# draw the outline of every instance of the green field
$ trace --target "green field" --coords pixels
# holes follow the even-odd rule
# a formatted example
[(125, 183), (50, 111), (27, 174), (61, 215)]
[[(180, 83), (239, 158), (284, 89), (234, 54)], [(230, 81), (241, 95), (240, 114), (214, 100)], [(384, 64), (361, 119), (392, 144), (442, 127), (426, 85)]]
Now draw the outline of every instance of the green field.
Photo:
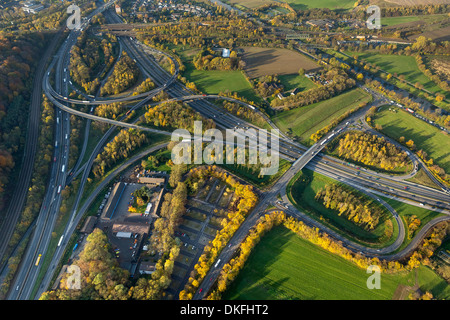
[(339, 9), (352, 9), (355, 2), (354, 0), (317, 0), (313, 1), (309, 0), (283, 0), (288, 3), (296, 10), (304, 10), (316, 8), (320, 8)]
[(195, 83), (198, 89), (204, 93), (211, 94), (217, 94), (221, 92), (236, 92), (238, 95), (256, 103), (261, 102), (262, 99), (259, 97), (241, 71), (237, 70), (235, 71), (205, 70), (196, 70), (190, 63), (186, 63), (186, 70), (183, 74), (188, 80)]
[[(430, 221), (435, 218), (443, 215), (443, 214), (408, 204), (385, 197), (381, 197), (384, 201), (388, 203), (402, 218), (403, 223), (405, 228), (405, 238), (401, 246), (394, 252), (397, 252), (405, 248), (419, 231), (425, 225)], [(408, 226), (405, 220), (407, 216), (411, 216), (416, 215), (420, 219), (421, 223), (419, 227), (412, 235), (411, 239), (408, 239)]]
[(193, 48), (189, 46), (177, 45), (169, 45), (170, 49), (174, 51), (178, 55), (185, 66), (185, 70), (181, 73), (187, 80), (194, 83), (198, 89), (204, 93), (211, 94), (217, 94), (221, 92), (236, 92), (238, 95), (256, 103), (262, 102), (262, 98), (256, 93), (249, 82), (240, 70), (227, 71), (215, 70), (197, 70), (192, 63), (192, 60), (199, 51), (197, 48)]
[(316, 87), (317, 85), (305, 76), (301, 76), (297, 74), (291, 74), (289, 75), (279, 75), (278, 78), (281, 82), (284, 87), (284, 90), (287, 91), (297, 88), (301, 91), (303, 91)]
[(382, 70), (392, 74), (403, 75), (406, 81), (410, 82), (413, 86), (417, 82), (421, 83), (424, 89), (434, 93), (441, 93), (445, 95), (445, 91), (443, 90), (424, 74), (419, 70), (414, 56), (398, 55), (380, 54), (376, 52), (344, 52), (350, 56), (357, 56), (372, 64), (377, 65)]
[[(392, 227), (388, 227), (386, 223), (387, 220), (393, 221), (392, 215), (385, 209), (385, 214), (380, 220), (377, 226), (372, 230), (365, 230), (343, 216), (338, 215), (336, 211), (326, 208), (322, 203), (315, 200), (315, 194), (327, 184), (339, 184), (339, 181), (327, 177), (307, 169), (303, 169), (300, 174), (293, 178), (288, 185), (287, 192), (289, 198), (294, 206), (302, 212), (310, 216), (335, 232), (351, 240), (366, 246), (377, 247), (383, 247), (392, 244), (395, 240), (398, 234), (398, 227), (396, 223), (392, 221)], [(371, 205), (378, 205), (375, 200), (371, 200), (368, 196), (364, 196), (365, 203)], [(346, 186), (356, 193), (362, 194), (356, 189)]]
[(300, 142), (308, 145), (312, 144), (310, 137), (312, 134), (328, 125), (335, 119), (347, 111), (357, 107), (360, 103), (370, 101), (370, 96), (361, 89), (357, 88), (344, 93), (338, 96), (308, 106), (296, 108), (291, 110), (281, 112), (275, 115), (272, 119), (279, 129), (284, 132), (288, 132), (292, 131), (292, 134), (300, 138)]
[(426, 24), (435, 23), (446, 18), (446, 15), (441, 14), (438, 14), (434, 15), (426, 15), (410, 16), (388, 17), (383, 17), (381, 18), (381, 22), (382, 26), (394, 26), (400, 24), (418, 21), (423, 21), (423, 24)]
[(382, 132), (392, 138), (397, 139), (404, 135), (406, 141), (412, 138), (418, 150), (422, 149), (427, 153), (430, 158), (447, 172), (450, 172), (450, 137), (437, 128), (405, 112), (391, 112), (387, 106), (381, 108), (374, 118), (374, 124), (379, 124), (383, 127)]
[(420, 184), (436, 189), (441, 190), (441, 188), (436, 185), (426, 173), (423, 168), (420, 168), (418, 172), (411, 178), (407, 179), (406, 180), (411, 182)]
[[(415, 272), (405, 272), (393, 274), (381, 274), (381, 289), (367, 289), (366, 283), (368, 275), (365, 270), (301, 238), (284, 227), (278, 226), (268, 233), (254, 249), (242, 270), (223, 296), (223, 300), (270, 300), (291, 299), (314, 300), (391, 300), (399, 284), (410, 286), (415, 284)], [(421, 289), (431, 291), (435, 298), (446, 299), (450, 298), (450, 289), (447, 283), (427, 267), (420, 266), (417, 272), (418, 283)]]

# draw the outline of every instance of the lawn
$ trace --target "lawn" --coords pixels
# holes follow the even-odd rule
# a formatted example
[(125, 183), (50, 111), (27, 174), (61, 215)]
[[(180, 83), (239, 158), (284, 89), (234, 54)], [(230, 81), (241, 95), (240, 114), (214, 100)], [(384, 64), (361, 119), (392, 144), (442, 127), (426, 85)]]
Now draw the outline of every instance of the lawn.
[(199, 51), (199, 49), (181, 45), (169, 45), (170, 49), (174, 51), (178, 55), (185, 66), (185, 71), (182, 72), (182, 76), (186, 77), (187, 80), (194, 83), (198, 89), (204, 93), (211, 94), (217, 94), (221, 92), (236, 92), (238, 95), (256, 103), (262, 102), (262, 98), (256, 93), (249, 82), (240, 70), (225, 71), (217, 70), (197, 70), (192, 63), (192, 60)]
[(418, 150), (422, 149), (427, 153), (430, 158), (447, 172), (450, 172), (450, 137), (437, 128), (403, 111), (395, 112), (389, 111), (389, 108), (386, 106), (381, 108), (374, 118), (374, 124), (378, 124), (382, 126), (382, 132), (391, 138), (398, 139), (402, 136), (404, 136), (406, 140), (412, 139), (414, 142)]
[[(289, 183), (287, 189), (287, 194), (293, 205), (297, 207), (302, 212), (310, 216), (335, 232), (362, 245), (373, 247), (383, 247), (392, 244), (395, 240), (398, 234), (398, 229), (397, 225), (393, 220), (392, 215), (383, 207), (384, 213), (380, 219), (378, 225), (372, 230), (366, 230), (347, 219), (347, 217), (339, 215), (337, 211), (326, 208), (322, 203), (315, 200), (315, 196), (319, 190), (323, 188), (328, 184), (341, 184), (337, 181), (307, 169), (303, 169), (300, 174), (296, 175)], [(363, 204), (370, 206), (380, 206), (377, 202), (361, 193), (357, 190), (346, 185), (345, 189), (349, 189), (363, 197)], [(385, 223), (390, 220), (392, 223)]]
[[(385, 197), (381, 197), (384, 201), (388, 203), (402, 218), (405, 228), (406, 235), (404, 241), (400, 247), (395, 252), (399, 251), (403, 249), (410, 243), (412, 238), (420, 231), (420, 229), (430, 221), (435, 218), (443, 215), (443, 214), (408, 204)], [(413, 233), (411, 239), (408, 239), (408, 226), (405, 219), (407, 216), (411, 216), (416, 215), (421, 221), (419, 228)]]
[(439, 190), (441, 190), (441, 188), (436, 185), (426, 173), (423, 168), (420, 168), (419, 170), (412, 178), (406, 179), (408, 181), (426, 186)]
[(279, 129), (284, 132), (288, 132), (292, 131), (292, 134), (300, 138), (300, 142), (309, 145), (313, 144), (309, 137), (317, 131), (327, 126), (344, 113), (356, 107), (361, 103), (370, 101), (371, 97), (361, 89), (357, 88), (344, 93), (330, 99), (319, 102), (308, 106), (296, 108), (291, 110), (281, 112), (275, 115), (272, 119)]
[[(381, 289), (368, 289), (366, 284), (369, 276), (365, 270), (303, 239), (284, 227), (278, 226), (268, 233), (254, 249), (242, 270), (223, 296), (223, 300), (270, 300), (291, 299), (314, 300), (391, 300), (399, 284), (410, 286), (414, 285), (415, 272), (405, 272), (393, 274), (381, 274)], [(433, 293), (434, 297), (445, 299), (450, 297), (450, 290), (448, 284), (428, 268), (420, 265), (417, 274), (420, 287)]]
[(253, 89), (250, 84), (241, 71), (237, 70), (230, 71), (212, 70), (196, 70), (191, 63), (186, 63), (186, 70), (183, 74), (189, 82), (194, 82), (197, 88), (202, 92), (208, 94), (218, 94), (221, 92), (236, 92), (238, 95), (256, 103), (261, 102), (262, 100)]
[(317, 85), (305, 76), (301, 76), (297, 74), (291, 74), (287, 75), (282, 75), (278, 76), (278, 78), (281, 82), (284, 87), (284, 90), (287, 91), (297, 88), (301, 91), (304, 91), (316, 87)]
[(424, 89), (434, 93), (441, 93), (445, 95), (445, 91), (443, 90), (424, 74), (419, 69), (415, 59), (413, 56), (399, 55), (380, 54), (377, 52), (344, 52), (350, 56), (357, 56), (372, 64), (377, 65), (382, 70), (392, 74), (403, 75), (407, 81), (413, 84), (413, 85), (418, 82), (422, 84)]

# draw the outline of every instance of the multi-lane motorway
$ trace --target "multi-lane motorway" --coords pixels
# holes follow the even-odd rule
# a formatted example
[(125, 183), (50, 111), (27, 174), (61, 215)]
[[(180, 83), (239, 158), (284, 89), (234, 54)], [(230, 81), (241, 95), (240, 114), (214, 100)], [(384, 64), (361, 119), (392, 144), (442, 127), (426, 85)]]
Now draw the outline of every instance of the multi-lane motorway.
[[(158, 85), (157, 89), (138, 96), (130, 96), (113, 99), (77, 100), (68, 98), (69, 65), (70, 49), (76, 42), (79, 31), (72, 30), (53, 60), (43, 78), (43, 90), (57, 108), (57, 120), (55, 134), (55, 159), (51, 171), (51, 176), (44, 201), (31, 239), (10, 291), (8, 299), (33, 299), (46, 290), (58, 262), (77, 223), (101, 189), (97, 188), (91, 196), (80, 206), (86, 181), (96, 156), (115, 131), (116, 126), (128, 127), (158, 133), (163, 132), (125, 122), (125, 116), (117, 120), (107, 119), (73, 109), (67, 104), (96, 105), (104, 103), (138, 100), (132, 109), (136, 109), (149, 104), (151, 98), (162, 90), (166, 91), (172, 99), (185, 101), (195, 110), (207, 118), (213, 119), (219, 129), (246, 128), (258, 128), (218, 108), (206, 100), (224, 97), (198, 95), (193, 93), (177, 80), (177, 71), (171, 75), (158, 65), (150, 56), (147, 48), (130, 37), (118, 37), (122, 47), (137, 63), (143, 74), (151, 78)], [(268, 191), (264, 192), (258, 204), (233, 237), (228, 248), (221, 253), (220, 258), (222, 264), (228, 260), (233, 252), (270, 203), (275, 203), (276, 195), (281, 194), (284, 201), (283, 205), (287, 212), (301, 219), (308, 219), (292, 206), (286, 196), (286, 185), (302, 168), (306, 167), (342, 182), (356, 187), (376, 198), (376, 194), (388, 194), (398, 200), (450, 214), (449, 195), (442, 191), (429, 188), (402, 180), (406, 177), (398, 177), (357, 168), (337, 159), (319, 153), (331, 139), (332, 135), (348, 129), (354, 119), (350, 119), (349, 123), (342, 124), (311, 148), (307, 148), (283, 136), (280, 140), (280, 155), (294, 163), (287, 171)], [(98, 143), (87, 162), (81, 169), (80, 185), (75, 202), (74, 208), (64, 233), (64, 240), (53, 255), (43, 281), (39, 287), (37, 296), (31, 296), (42, 263), (35, 264), (38, 258), (45, 256), (61, 202), (60, 192), (67, 182), (70, 128), (69, 113), (92, 120), (107, 122), (113, 125)], [(389, 247), (378, 250), (357, 246), (344, 238), (349, 247), (353, 247), (366, 254), (386, 255), (398, 248), (398, 241), (402, 240), (402, 231), (397, 242)], [(114, 12), (104, 11), (109, 22), (118, 23), (122, 22)], [(220, 265), (207, 275), (208, 280), (216, 278)], [(55, 88), (50, 85), (50, 76), (55, 78)], [(377, 98), (372, 105), (378, 105), (384, 101)], [(309, 218), (311, 223), (323, 228), (320, 224)], [(104, 9), (100, 7), (90, 17)], [(407, 252), (396, 253), (396, 258)], [(177, 67), (176, 60), (168, 56)], [(397, 220), (396, 213), (388, 208)], [(156, 147), (141, 154), (156, 150)], [(107, 179), (112, 179), (115, 175), (110, 175)], [(202, 298), (199, 293), (194, 298)], [(249, 135), (249, 139), (257, 138)], [(209, 288), (203, 287), (205, 292)]]

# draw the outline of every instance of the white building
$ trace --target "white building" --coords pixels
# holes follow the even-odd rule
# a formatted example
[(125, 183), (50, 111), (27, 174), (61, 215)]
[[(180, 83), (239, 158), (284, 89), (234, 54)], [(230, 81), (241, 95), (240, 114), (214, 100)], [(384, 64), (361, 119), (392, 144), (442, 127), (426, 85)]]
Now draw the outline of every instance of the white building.
[(222, 57), (225, 58), (229, 58), (230, 56), (230, 50), (225, 48), (226, 49), (223, 49), (222, 53)]

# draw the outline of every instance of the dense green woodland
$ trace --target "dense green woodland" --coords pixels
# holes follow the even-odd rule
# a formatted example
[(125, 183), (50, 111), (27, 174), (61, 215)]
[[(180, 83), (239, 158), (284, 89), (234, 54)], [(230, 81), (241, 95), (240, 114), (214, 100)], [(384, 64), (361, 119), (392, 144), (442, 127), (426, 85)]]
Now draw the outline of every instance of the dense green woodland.
[(2, 201), (5, 193), (5, 188), (10, 180), (13, 169), (17, 164), (20, 164), (26, 133), (27, 124), (34, 73), (37, 63), (49, 39), (46, 35), (38, 33), (4, 33), (0, 32), (0, 211), (5, 202)]
[(69, 68), (71, 77), (75, 83), (82, 87), (87, 94), (94, 94), (99, 87), (101, 78), (106, 74), (116, 60), (114, 50), (118, 46), (116, 37), (108, 34), (103, 39), (95, 36), (89, 36), (88, 31), (84, 31), (78, 38), (77, 42), (72, 48)]
[(121, 93), (128, 89), (136, 83), (140, 74), (139, 68), (132, 58), (131, 58), (124, 52), (122, 52), (122, 56), (119, 61), (115, 64), (112, 74), (108, 78), (106, 82), (100, 91), (101, 95), (104, 96), (104, 95), (117, 94)]

